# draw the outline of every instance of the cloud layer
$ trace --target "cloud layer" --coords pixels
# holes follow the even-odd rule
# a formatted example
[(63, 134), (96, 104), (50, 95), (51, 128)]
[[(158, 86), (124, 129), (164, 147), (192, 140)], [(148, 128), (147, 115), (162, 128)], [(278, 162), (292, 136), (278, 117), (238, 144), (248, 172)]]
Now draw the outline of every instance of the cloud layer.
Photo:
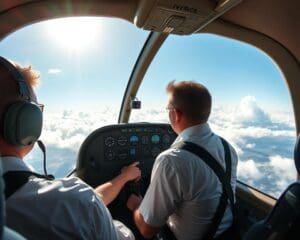
[[(269, 112), (263, 110), (253, 96), (245, 96), (236, 107), (217, 106), (213, 110), (209, 122), (213, 131), (227, 139), (235, 148), (239, 155), (238, 174), (238, 179), (273, 196), (278, 197), (285, 188), (291, 183), (296, 180), (296, 171), (293, 160), (293, 150), (296, 138), (296, 133), (293, 113), (285, 111)], [(167, 122), (167, 115), (164, 110), (159, 111), (151, 109), (146, 109), (132, 116), (134, 121), (143, 121), (143, 119), (148, 119), (148, 121), (162, 121)]]
[[(288, 184), (292, 182), (296, 179), (296, 172), (293, 161), (293, 150), (296, 134), (294, 123), (293, 114), (284, 112), (283, 111), (268, 113), (261, 108), (253, 96), (245, 96), (237, 106), (232, 108), (224, 107), (218, 107), (214, 109), (209, 122), (214, 131), (228, 140), (234, 146), (238, 153), (240, 160), (238, 166), (238, 178), (242, 181), (259, 189), (271, 195), (278, 197)], [(46, 113), (42, 138), (47, 146), (48, 166), (48, 172), (53, 173), (58, 177), (63, 177), (74, 168), (78, 151), (80, 146), (84, 140), (91, 132), (100, 127), (111, 124), (116, 124), (118, 116), (118, 109), (111, 109), (107, 108), (99, 112), (84, 112), (68, 110), (52, 113)], [(168, 122), (166, 111), (161, 109), (150, 109), (134, 110), (131, 117), (131, 122)], [(42, 170), (42, 153), (35, 147), (34, 151), (27, 157), (27, 161), (40, 171)]]

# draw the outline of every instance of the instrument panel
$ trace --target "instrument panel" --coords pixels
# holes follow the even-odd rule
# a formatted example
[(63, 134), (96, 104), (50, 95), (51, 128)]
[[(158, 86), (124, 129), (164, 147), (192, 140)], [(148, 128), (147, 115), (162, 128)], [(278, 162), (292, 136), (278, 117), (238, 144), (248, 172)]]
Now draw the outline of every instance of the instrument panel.
[(175, 139), (176, 138), (176, 134), (171, 128), (169, 124), (135, 123), (131, 124), (125, 124), (111, 125), (100, 128), (91, 133), (83, 143), (80, 149), (77, 161), (77, 175), (94, 188), (95, 187), (111, 179), (120, 173), (122, 167), (126, 166), (136, 161), (139, 161), (139, 168), (141, 169), (142, 177), (141, 183), (146, 184), (150, 179), (151, 171), (156, 157), (163, 151), (169, 148)]

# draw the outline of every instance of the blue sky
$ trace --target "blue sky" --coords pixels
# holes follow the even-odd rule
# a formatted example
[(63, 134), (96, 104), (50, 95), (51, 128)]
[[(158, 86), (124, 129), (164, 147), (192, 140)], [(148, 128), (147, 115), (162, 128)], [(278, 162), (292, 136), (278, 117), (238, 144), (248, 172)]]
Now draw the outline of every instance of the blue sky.
[[(0, 51), (2, 55), (23, 64), (30, 64), (41, 73), (41, 80), (42, 84), (37, 91), (41, 102), (42, 101), (49, 106), (63, 104), (67, 107), (72, 107), (76, 106), (81, 107), (95, 103), (100, 102), (107, 104), (119, 105), (129, 77), (131, 70), (149, 32), (138, 31), (131, 25), (124, 21), (117, 20), (101, 19), (99, 23), (86, 19), (86, 24), (93, 23), (97, 29), (97, 35), (90, 45), (78, 50), (74, 50), (63, 44), (56, 38), (61, 34), (62, 38), (67, 37), (61, 31), (55, 32), (56, 29), (47, 22), (33, 25), (20, 30), (4, 39), (0, 45)], [(56, 74), (49, 74), (49, 69), (58, 69), (61, 71)], [(80, 37), (82, 29), (78, 29), (74, 37)]]
[[(49, 109), (56, 109), (58, 105), (70, 108), (94, 108), (112, 106), (119, 108), (125, 88), (133, 66), (146, 38), (149, 33), (135, 27), (131, 24), (120, 19), (96, 18), (85, 18), (83, 26), (78, 26), (78, 21), (74, 23), (76, 28), (72, 27), (71, 22), (57, 20), (34, 24), (21, 29), (5, 38), (0, 44), (0, 53), (4, 56), (23, 64), (32, 64), (41, 74), (42, 83), (37, 92), (41, 102), (45, 103)], [(182, 80), (194, 80), (204, 83), (211, 91), (215, 101), (219, 104), (234, 104), (240, 101), (242, 97), (249, 95), (256, 97), (258, 101), (266, 107), (272, 109), (273, 107), (291, 110), (291, 102), (282, 75), (270, 58), (255, 48), (245, 44), (218, 36), (204, 34), (184, 37), (172, 36), (168, 38), (151, 65), (138, 95), (146, 106), (152, 105), (159, 108), (165, 99), (164, 87), (171, 79)], [(77, 43), (80, 47), (82, 35), (91, 41), (81, 48), (73, 50), (72, 43)], [(89, 32), (88, 26), (94, 26)], [(68, 43), (61, 44), (63, 40)], [(70, 33), (66, 32), (71, 29)]]
[(286, 86), (283, 77), (279, 70), (270, 58), (260, 50), (249, 45), (229, 39), (208, 34), (200, 36), (188, 36), (184, 37), (172, 36), (167, 40), (165, 46), (162, 47), (151, 66), (146, 77), (143, 90), (140, 95), (147, 94), (148, 89), (153, 89), (158, 82), (163, 82), (162, 86), (166, 86), (167, 82), (173, 79), (180, 80), (195, 80), (200, 82), (207, 86), (211, 91), (215, 101), (219, 104), (235, 104), (239, 102), (241, 98), (248, 95), (255, 96), (260, 102), (269, 108), (281, 106), (279, 108), (289, 108), (291, 104)]

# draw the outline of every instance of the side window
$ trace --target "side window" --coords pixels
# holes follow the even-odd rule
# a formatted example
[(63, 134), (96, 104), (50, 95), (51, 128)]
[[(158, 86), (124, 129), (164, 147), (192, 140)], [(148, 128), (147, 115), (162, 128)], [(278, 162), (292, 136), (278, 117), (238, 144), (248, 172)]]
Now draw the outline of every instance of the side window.
[(234, 146), (239, 156), (238, 173), (239, 180), (277, 198), (287, 185), (296, 179), (296, 172), (293, 160), (293, 150), (296, 134), (293, 110), (290, 97), (283, 77), (280, 71), (271, 59), (266, 54), (250, 45), (237, 41), (209, 34), (199, 34), (195, 36), (182, 37), (178, 36), (170, 36), (162, 47), (149, 68), (137, 97), (142, 101), (142, 110), (133, 110), (130, 121), (168, 122), (168, 116), (165, 110), (167, 98), (165, 92), (165, 87), (170, 80), (193, 80), (201, 83), (208, 87), (213, 98), (213, 107), (209, 122), (212, 129), (218, 134), (229, 140)]

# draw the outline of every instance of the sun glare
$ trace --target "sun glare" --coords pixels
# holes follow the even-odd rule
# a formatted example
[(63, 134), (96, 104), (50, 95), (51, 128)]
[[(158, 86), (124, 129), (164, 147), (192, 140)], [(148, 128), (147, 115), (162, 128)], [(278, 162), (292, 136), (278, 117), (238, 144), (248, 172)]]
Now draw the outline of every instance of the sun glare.
[(67, 18), (51, 20), (47, 22), (46, 28), (50, 35), (53, 40), (69, 50), (79, 51), (80, 50), (89, 48), (91, 45), (96, 43), (96, 38), (99, 33), (101, 23), (100, 23), (99, 19), (95, 18), (83, 17), (78, 17), (74, 18)]

